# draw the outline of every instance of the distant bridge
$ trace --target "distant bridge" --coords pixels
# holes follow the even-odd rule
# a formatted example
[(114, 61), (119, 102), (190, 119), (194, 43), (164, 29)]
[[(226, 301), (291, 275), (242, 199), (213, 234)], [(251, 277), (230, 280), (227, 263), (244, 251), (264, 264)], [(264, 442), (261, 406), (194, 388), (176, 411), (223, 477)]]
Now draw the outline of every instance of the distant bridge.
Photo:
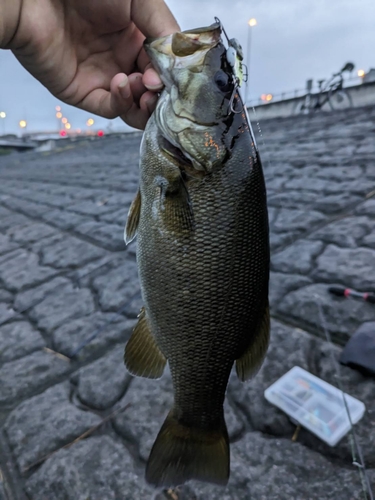
[(39, 143), (35, 141), (19, 139), (15, 137), (13, 138), (1, 138), (0, 136), (0, 149), (10, 149), (22, 151), (24, 150), (33, 149), (37, 147)]

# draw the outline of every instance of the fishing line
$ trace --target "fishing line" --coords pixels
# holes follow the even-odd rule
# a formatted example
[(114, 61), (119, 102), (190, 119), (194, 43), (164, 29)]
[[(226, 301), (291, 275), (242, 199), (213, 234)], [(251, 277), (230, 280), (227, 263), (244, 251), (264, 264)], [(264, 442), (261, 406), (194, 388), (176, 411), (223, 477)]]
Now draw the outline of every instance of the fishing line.
[(270, 157), (269, 156), (269, 152), (266, 147), (264, 140), (264, 137), (261, 129), (259, 120), (257, 116), (256, 111), (254, 106), (251, 107), (253, 108), (251, 108), (254, 114), (258, 131), (261, 138), (262, 146), (264, 149), (265, 154), (266, 156), (267, 166), (270, 167), (271, 165)]
[[(344, 391), (340, 373), (340, 367), (334, 357), (333, 349), (330, 349), (330, 355), (332, 360), (332, 364), (336, 367), (336, 374), (337, 384), (342, 394), (345, 409), (350, 425), (350, 433), (349, 438), (352, 457), (352, 463), (358, 470), (362, 487), (363, 495), (364, 500), (374, 500), (374, 498), (362, 451), (357, 435), (356, 431), (353, 425), (348, 405)], [(327, 342), (333, 347), (333, 343), (326, 323), (319, 297), (314, 293), (314, 297), (318, 307), (321, 325), (324, 331)], [(263, 135), (254, 105), (252, 108), (263, 148), (266, 156), (267, 165), (269, 168), (271, 164), (269, 156), (269, 151), (266, 147)], [(294, 238), (290, 235), (290, 245), (300, 238), (298, 236)], [(286, 208), (283, 201), (279, 206), (280, 209)]]
[[(314, 293), (314, 297), (318, 307), (321, 326), (324, 331), (327, 342), (331, 345), (330, 354), (333, 366), (335, 366), (337, 383), (338, 387), (342, 394), (345, 409), (350, 425), (350, 434), (349, 438), (352, 457), (352, 463), (358, 470), (360, 478), (364, 500), (374, 500), (374, 498), (370, 482), (363, 455), (362, 451), (355, 428), (354, 428), (341, 379), (340, 368), (334, 356), (333, 347), (333, 343), (325, 319), (319, 297)], [(251, 106), (253, 111), (256, 123), (261, 140), (261, 144), (265, 154), (267, 166), (270, 167), (271, 163), (269, 156), (269, 151), (266, 147), (264, 138), (256, 112), (255, 107)], [(292, 244), (298, 239), (298, 235), (295, 239), (291, 235), (290, 244)], [(285, 202), (278, 205), (281, 209), (285, 208)]]
[(350, 426), (350, 440), (352, 459), (352, 464), (358, 469), (359, 473), (364, 496), (364, 500), (374, 500), (373, 494), (369, 478), (361, 448), (356, 431), (353, 425), (341, 378), (340, 366), (336, 359), (335, 360), (333, 349), (334, 345), (331, 338), (323, 312), (322, 306), (320, 302), (320, 298), (317, 294), (313, 294), (318, 307), (321, 326), (325, 334), (326, 340), (333, 347), (329, 350), (333, 367), (335, 366), (337, 383), (338, 387), (342, 394), (345, 410), (347, 414)]
[[(269, 154), (269, 150), (266, 146), (263, 135), (259, 120), (257, 116), (256, 111), (254, 106), (252, 106), (252, 110), (254, 115), (257, 127), (261, 140), (261, 144), (263, 149), (262, 154), (263, 157), (263, 151), (266, 158), (266, 167), (271, 168), (272, 164)], [(294, 243), (299, 239), (304, 237), (306, 235), (298, 235), (294, 236), (291, 234), (287, 234), (288, 238), (285, 242), (280, 245), (280, 248), (275, 251), (275, 253), (282, 251), (285, 247)], [(277, 210), (276, 216), (274, 216), (272, 222), (275, 222), (278, 216), (280, 210), (294, 210), (285, 206), (285, 201), (282, 201), (277, 207), (272, 206), (272, 208)], [(245, 109), (247, 113), (247, 108), (245, 104)], [(266, 183), (265, 181), (267, 191), (267, 180)], [(248, 118), (249, 124), (250, 122), (250, 118)], [(267, 202), (267, 206), (270, 207), (268, 204)], [(280, 234), (285, 234), (284, 232)]]

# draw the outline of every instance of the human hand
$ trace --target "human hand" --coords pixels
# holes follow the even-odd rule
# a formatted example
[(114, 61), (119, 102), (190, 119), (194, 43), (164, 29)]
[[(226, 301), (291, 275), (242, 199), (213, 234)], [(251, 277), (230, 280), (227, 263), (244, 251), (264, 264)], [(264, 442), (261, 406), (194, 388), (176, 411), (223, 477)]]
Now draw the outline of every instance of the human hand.
[(179, 30), (179, 26), (163, 0), (24, 0), (21, 3), (18, 27), (12, 39), (5, 48), (10, 48), (22, 65), (54, 95), (59, 99), (69, 104), (107, 118), (121, 117), (126, 123), (136, 128), (143, 129), (156, 104), (157, 98), (156, 92), (162, 89), (162, 83), (156, 72), (151, 67), (149, 59), (142, 47), (145, 36), (155, 37), (164, 36)]

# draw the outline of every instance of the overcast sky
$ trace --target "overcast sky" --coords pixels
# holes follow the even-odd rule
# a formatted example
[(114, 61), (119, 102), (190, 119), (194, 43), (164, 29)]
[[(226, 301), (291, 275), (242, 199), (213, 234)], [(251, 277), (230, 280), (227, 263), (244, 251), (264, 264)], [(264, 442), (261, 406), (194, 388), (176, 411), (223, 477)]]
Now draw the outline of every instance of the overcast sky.
[[(264, 93), (278, 93), (304, 88), (307, 78), (319, 79), (327, 77), (348, 61), (355, 62), (356, 70), (375, 67), (375, 0), (184, 0), (166, 0), (183, 29), (193, 28), (211, 24), (215, 15), (220, 18), (229, 36), (238, 38), (246, 53), (248, 28), (247, 22), (250, 17), (256, 17), (258, 25), (252, 28), (250, 68), (251, 95), (254, 99)], [(29, 130), (43, 130), (57, 128), (54, 106), (60, 104), (74, 128), (84, 128), (88, 114), (59, 103), (48, 91), (24, 70), (9, 51), (2, 50), (0, 54), (0, 111), (4, 110), (8, 117), (0, 122), (0, 135), (6, 126), (6, 132), (17, 132), (18, 121), (26, 118)], [(106, 128), (110, 121), (98, 118), (95, 125)], [(113, 129), (122, 128), (122, 122), (118, 119), (112, 122)]]

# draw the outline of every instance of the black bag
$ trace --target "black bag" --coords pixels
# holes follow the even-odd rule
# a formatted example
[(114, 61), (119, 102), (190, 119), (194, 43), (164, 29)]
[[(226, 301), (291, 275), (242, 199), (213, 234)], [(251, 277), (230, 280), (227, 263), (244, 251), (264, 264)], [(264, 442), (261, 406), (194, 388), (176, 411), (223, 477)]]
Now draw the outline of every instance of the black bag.
[(340, 363), (356, 369), (366, 374), (375, 375), (375, 322), (367, 322), (362, 324), (358, 330), (353, 335), (347, 343), (340, 357)]

